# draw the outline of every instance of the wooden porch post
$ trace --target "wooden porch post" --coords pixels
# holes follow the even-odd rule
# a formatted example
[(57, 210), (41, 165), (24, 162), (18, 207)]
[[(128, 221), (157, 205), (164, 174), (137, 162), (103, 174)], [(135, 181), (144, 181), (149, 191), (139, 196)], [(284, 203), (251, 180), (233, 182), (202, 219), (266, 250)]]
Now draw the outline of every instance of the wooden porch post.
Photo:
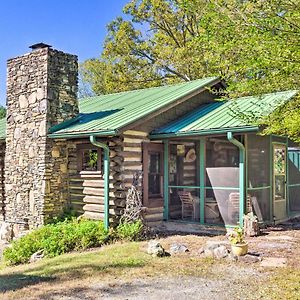
[(199, 167), (200, 175), (199, 173), (200, 185), (200, 224), (204, 224), (205, 218), (205, 138), (203, 137), (200, 138), (199, 157)]
[(163, 218), (164, 220), (168, 220), (169, 216), (169, 142), (168, 140), (164, 140), (164, 181), (163, 179), (164, 185), (163, 193), (164, 195), (164, 201)]

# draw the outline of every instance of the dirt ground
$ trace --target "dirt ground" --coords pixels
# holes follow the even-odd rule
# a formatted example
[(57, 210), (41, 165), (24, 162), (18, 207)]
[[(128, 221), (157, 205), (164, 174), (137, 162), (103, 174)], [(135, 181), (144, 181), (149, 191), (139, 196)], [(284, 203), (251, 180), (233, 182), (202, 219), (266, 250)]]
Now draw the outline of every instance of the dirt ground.
[[(143, 253), (135, 268), (130, 268), (117, 272), (119, 262), (111, 269), (99, 269), (99, 273), (95, 272), (90, 275), (82, 268), (82, 273), (78, 270), (65, 278), (64, 271), (60, 270), (63, 275), (47, 282), (43, 282), (27, 286), (26, 284), (16, 290), (10, 290), (0, 289), (0, 299), (51, 299), (55, 300), (104, 299), (205, 299), (271, 299), (300, 299), (300, 224), (299, 220), (263, 230), (261, 236), (248, 238), (250, 256), (260, 258), (254, 262), (250, 259), (236, 262), (227, 258), (219, 260), (203, 258), (200, 249), (209, 241), (226, 241), (226, 236), (219, 236), (211, 237), (179, 234), (159, 237), (159, 241), (167, 251), (173, 243), (180, 243), (188, 246), (189, 252), (178, 254), (169, 258), (156, 258), (150, 261), (145, 251), (148, 242), (137, 243), (139, 253)], [(109, 245), (99, 250), (94, 250), (98, 253), (110, 251)], [(13, 270), (8, 274), (18, 274), (19, 270)], [(1, 284), (1, 276), (10, 276), (0, 273), (0, 286)], [(55, 271), (51, 272), (50, 267), (50, 278)]]

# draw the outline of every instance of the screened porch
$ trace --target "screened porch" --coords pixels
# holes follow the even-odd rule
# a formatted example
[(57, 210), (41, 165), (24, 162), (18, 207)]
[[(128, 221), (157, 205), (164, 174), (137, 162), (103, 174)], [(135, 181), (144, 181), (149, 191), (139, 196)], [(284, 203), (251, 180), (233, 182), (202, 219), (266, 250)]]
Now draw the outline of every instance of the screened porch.
[[(284, 137), (268, 136), (262, 136), (255, 133), (246, 133), (231, 135), (226, 134), (217, 136), (173, 138), (165, 139), (161, 152), (152, 158), (149, 162), (152, 173), (148, 174), (149, 190), (159, 190), (158, 185), (163, 187), (164, 220), (169, 220), (210, 225), (219, 225), (228, 227), (242, 225), (243, 215), (252, 211), (261, 223), (272, 223), (281, 221), (300, 213), (300, 199), (298, 192), (300, 188), (300, 148)], [(162, 171), (155, 173), (155, 169)], [(152, 164), (158, 166), (153, 168)], [(161, 164), (162, 168), (157, 167)]]
[[(181, 140), (170, 140), (168, 143), (168, 159), (167, 190), (168, 208), (166, 213), (168, 220), (179, 220), (204, 224), (221, 225), (236, 225), (239, 221), (239, 213), (240, 209), (239, 202), (239, 172), (240, 156), (239, 149), (224, 136), (212, 137), (202, 138), (198, 140), (189, 139)], [(236, 137), (241, 140), (241, 136)]]

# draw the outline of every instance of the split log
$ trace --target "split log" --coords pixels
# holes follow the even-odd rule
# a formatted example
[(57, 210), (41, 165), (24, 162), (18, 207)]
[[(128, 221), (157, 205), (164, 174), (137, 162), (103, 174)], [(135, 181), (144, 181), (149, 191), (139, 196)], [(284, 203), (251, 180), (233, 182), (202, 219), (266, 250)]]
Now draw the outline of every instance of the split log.
[(111, 161), (121, 165), (123, 163), (124, 159), (122, 156), (116, 156), (112, 158)]
[(123, 131), (123, 135), (131, 135), (136, 136), (147, 137), (148, 135), (148, 133), (147, 132), (139, 131), (132, 130), (128, 130), (124, 132)]
[(100, 213), (96, 212), (85, 211), (83, 215), (84, 217), (88, 219), (99, 220), (103, 220), (104, 218), (104, 213)]
[(83, 197), (83, 202), (86, 203), (100, 204), (104, 204), (104, 196), (93, 196), (87, 195)]

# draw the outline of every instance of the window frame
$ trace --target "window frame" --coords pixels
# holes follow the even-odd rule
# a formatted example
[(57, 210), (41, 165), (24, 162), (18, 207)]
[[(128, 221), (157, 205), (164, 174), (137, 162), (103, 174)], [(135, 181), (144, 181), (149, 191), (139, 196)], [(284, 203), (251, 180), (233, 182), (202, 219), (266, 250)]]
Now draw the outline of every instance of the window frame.
[[(102, 174), (102, 153), (101, 149), (90, 144), (80, 144), (76, 146), (77, 154), (77, 172), (80, 174), (90, 174), (88, 173), (97, 174)], [(97, 170), (84, 170), (83, 167), (84, 152), (88, 150), (96, 150), (98, 155), (97, 162)]]

